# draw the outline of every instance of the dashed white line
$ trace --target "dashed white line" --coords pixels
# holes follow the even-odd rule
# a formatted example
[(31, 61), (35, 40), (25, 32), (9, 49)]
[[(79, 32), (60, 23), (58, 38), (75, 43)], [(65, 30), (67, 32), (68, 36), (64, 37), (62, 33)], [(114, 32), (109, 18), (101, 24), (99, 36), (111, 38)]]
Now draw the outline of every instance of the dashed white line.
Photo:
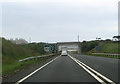
[(16, 83), (14, 84), (18, 84), (22, 82), (37, 72), (49, 64), (55, 60), (59, 57), (61, 56), (59, 56), (57, 57), (44, 65), (34, 71), (28, 75), (21, 79)]
[[(116, 84), (112, 81), (106, 77), (99, 73), (82, 62), (77, 59), (69, 55), (70, 58), (72, 59), (90, 74), (91, 74), (94, 78), (97, 79), (99, 82), (103, 84), (106, 84), (102, 79), (99, 78), (98, 76), (99, 76), (108, 82), (112, 84)], [(96, 73), (97, 75), (93, 74)], [(92, 73), (91, 71), (93, 71)], [(92, 70), (90, 71), (90, 70)], [(93, 72), (95, 72), (93, 73)], [(97, 76), (97, 75), (99, 75)]]

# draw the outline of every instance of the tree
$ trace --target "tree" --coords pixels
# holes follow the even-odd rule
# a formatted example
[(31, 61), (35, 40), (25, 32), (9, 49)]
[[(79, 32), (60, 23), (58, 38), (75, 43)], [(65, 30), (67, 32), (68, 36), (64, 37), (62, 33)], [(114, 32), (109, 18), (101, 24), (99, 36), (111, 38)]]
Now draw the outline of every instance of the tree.
[(107, 39), (104, 41), (111, 41), (111, 39)]
[(96, 38), (97, 40), (101, 40), (101, 38)]
[(11, 39), (9, 40), (13, 43), (18, 44), (27, 44), (28, 43), (25, 39), (19, 38), (21, 39), (16, 38), (15, 40)]
[(115, 39), (115, 41), (120, 41), (120, 36), (119, 35), (117, 36), (113, 36), (113, 39)]

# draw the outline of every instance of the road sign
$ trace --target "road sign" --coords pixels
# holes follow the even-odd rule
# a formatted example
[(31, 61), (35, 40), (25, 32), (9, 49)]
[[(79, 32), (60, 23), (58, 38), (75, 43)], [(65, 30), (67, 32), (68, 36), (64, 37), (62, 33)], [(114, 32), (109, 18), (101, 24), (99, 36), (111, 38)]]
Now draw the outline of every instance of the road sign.
[(48, 52), (56, 52), (56, 44), (47, 44), (44, 46), (44, 50)]

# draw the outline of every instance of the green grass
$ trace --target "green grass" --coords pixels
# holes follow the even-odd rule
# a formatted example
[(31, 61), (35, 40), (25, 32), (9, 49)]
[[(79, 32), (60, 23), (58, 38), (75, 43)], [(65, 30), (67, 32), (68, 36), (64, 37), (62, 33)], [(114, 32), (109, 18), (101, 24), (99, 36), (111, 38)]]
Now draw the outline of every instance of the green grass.
[(2, 75), (2, 54), (0, 50), (0, 75)]
[(41, 58), (38, 60), (32, 60), (34, 59), (22, 62), (12, 61), (11, 59), (11, 63), (9, 60), (9, 63), (4, 63), (2, 69), (3, 70), (2, 75), (5, 76), (11, 75), (18, 71), (20, 71), (20, 70), (28, 67), (35, 64), (45, 61), (47, 59), (52, 58), (50, 57), (44, 57), (46, 58)]
[(118, 43), (106, 43), (108, 44), (103, 44), (101, 52), (104, 53), (118, 53)]
[[(83, 54), (91, 55), (94, 56), (98, 56), (112, 58), (120, 58), (120, 56), (109, 56), (97, 54), (90, 54), (93, 53), (106, 53), (115, 54), (113, 53), (118, 54), (119, 53), (120, 55), (119, 49), (120, 51), (119, 47), (120, 49), (119, 45), (120, 47), (120, 44), (118, 42), (114, 42), (112, 41), (108, 42), (102, 41), (101, 43), (100, 41), (98, 45), (98, 46), (96, 46), (96, 47), (87, 52), (83, 52)], [(99, 48), (99, 52), (96, 48), (97, 47), (99, 46), (100, 49)]]
[(35, 61), (33, 60), (25, 62), (19, 63), (18, 60), (33, 56), (39, 56), (43, 54), (48, 54), (44, 52), (44, 53), (39, 52), (42, 51), (43, 51), (43, 44), (39, 43), (40, 48), (38, 47), (37, 48), (37, 50), (35, 46), (37, 46), (38, 46), (37, 42), (35, 45), (35, 43), (33, 44), (17, 45), (10, 42), (10, 41), (3, 38), (2, 39), (2, 68), (1, 66), (2, 70), (1, 69), (0, 71), (2, 71), (2, 75), (4, 76), (12, 74), (17, 71), (26, 67), (33, 64), (43, 61), (48, 58), (42, 59), (38, 60), (40, 61)]
[(0, 76), (2, 73), (2, 63), (0, 59)]
[(107, 42), (100, 42), (99, 45), (99, 47), (102, 49), (98, 51), (98, 50), (95, 49), (97, 48), (94, 48), (87, 53), (120, 53), (119, 50), (119, 43)]

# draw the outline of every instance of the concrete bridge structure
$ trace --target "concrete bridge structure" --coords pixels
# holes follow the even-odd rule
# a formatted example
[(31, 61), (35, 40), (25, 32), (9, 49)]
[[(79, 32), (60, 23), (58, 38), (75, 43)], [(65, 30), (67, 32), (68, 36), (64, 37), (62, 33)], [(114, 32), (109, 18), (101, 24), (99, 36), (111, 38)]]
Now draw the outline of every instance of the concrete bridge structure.
[(74, 52), (74, 51), (80, 54), (81, 54), (81, 43), (79, 42), (58, 42), (57, 45), (57, 51), (60, 52), (63, 50), (66, 50), (70, 52)]

